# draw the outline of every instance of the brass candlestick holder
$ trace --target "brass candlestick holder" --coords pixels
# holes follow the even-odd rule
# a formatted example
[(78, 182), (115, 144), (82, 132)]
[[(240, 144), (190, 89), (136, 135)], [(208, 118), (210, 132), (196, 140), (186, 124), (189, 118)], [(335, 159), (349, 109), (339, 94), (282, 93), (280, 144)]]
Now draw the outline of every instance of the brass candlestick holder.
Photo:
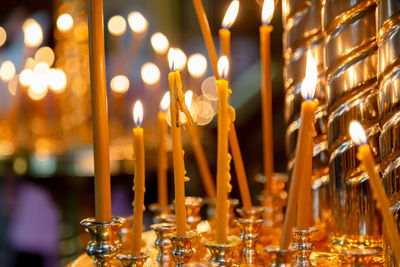
[(149, 227), (156, 232), (157, 237), (155, 242), (155, 246), (157, 247), (159, 252), (157, 258), (157, 260), (161, 266), (167, 263), (171, 260), (170, 256), (171, 248), (172, 250), (172, 245), (170, 239), (168, 239), (167, 235), (172, 233), (174, 232), (176, 228), (175, 224), (167, 223), (161, 223), (157, 224), (154, 224)]
[(206, 242), (205, 245), (209, 250), (210, 254), (211, 254), (210, 263), (218, 264), (220, 266), (232, 266), (233, 262), (233, 253), (236, 247), (240, 245), (242, 240), (238, 237), (234, 236), (229, 236), (228, 238), (228, 242), (225, 244), (219, 244), (215, 242)]
[(197, 234), (193, 231), (188, 231), (185, 237), (177, 237), (176, 232), (168, 236), (172, 243), (172, 252), (171, 254), (174, 261), (176, 267), (182, 267), (184, 263), (188, 262), (192, 256), (194, 252), (193, 248), (193, 244), (192, 244), (195, 238), (197, 238)]
[(292, 252), (289, 250), (282, 249), (281, 250), (279, 246), (268, 246), (264, 248), (265, 252), (267, 252), (271, 260), (269, 267), (288, 267), (292, 266), (291, 260)]
[(264, 212), (264, 207), (262, 206), (254, 206), (250, 209), (237, 208), (236, 210), (242, 218), (247, 219), (253, 219), (255, 220), (261, 218)]
[(317, 228), (312, 227), (307, 229), (302, 229), (294, 228), (292, 232), (293, 236), (293, 247), (297, 250), (296, 255), (295, 266), (311, 266), (310, 257), (313, 248), (313, 244), (311, 238), (311, 234), (317, 231)]
[(121, 244), (118, 238), (118, 234), (121, 228), (126, 221), (123, 217), (112, 217), (111, 222), (102, 223), (100, 222), (96, 222), (95, 218), (88, 218), (81, 221), (81, 225), (85, 227), (85, 230), (91, 235), (91, 240), (88, 244), (86, 248), (86, 252), (94, 261), (94, 265), (98, 267), (108, 267), (111, 265), (110, 262), (115, 259), (116, 254), (120, 251), (122, 245)]
[(187, 217), (187, 222), (191, 230), (195, 230), (197, 226), (201, 220), (201, 218), (199, 214), (201, 208), (204, 203), (204, 202), (203, 198), (199, 197), (186, 197), (185, 200), (186, 209)]
[(144, 264), (149, 257), (149, 254), (144, 252), (141, 252), (139, 256), (135, 257), (134, 257), (129, 253), (123, 254), (119, 254), (117, 257), (117, 259), (119, 259), (124, 267), (140, 267), (144, 266)]
[(256, 250), (256, 245), (259, 237), (259, 233), (264, 220), (261, 219), (248, 219), (240, 218), (233, 221), (241, 229), (240, 238), (241, 238), (243, 247), (242, 252), (242, 263), (249, 264), (257, 264), (261, 263), (261, 261)]

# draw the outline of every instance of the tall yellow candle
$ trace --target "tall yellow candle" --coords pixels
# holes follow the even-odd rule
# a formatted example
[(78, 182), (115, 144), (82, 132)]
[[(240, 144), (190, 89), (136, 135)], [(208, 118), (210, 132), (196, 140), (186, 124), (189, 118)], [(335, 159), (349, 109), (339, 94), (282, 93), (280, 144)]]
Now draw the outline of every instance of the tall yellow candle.
[(216, 226), (216, 239), (217, 243), (223, 244), (227, 242), (228, 214), (229, 205), (228, 194), (231, 190), (230, 179), (230, 162), (231, 158), (228, 152), (228, 135), (229, 127), (234, 115), (229, 110), (229, 97), (230, 91), (228, 87), (228, 83), (226, 79), (229, 66), (229, 62), (226, 56), (222, 56), (218, 62), (218, 66), (220, 74), (224, 79), (217, 80), (218, 94), (218, 134), (217, 167), (217, 192), (216, 215), (216, 221), (218, 222)]
[[(211, 173), (204, 151), (197, 132), (196, 126), (191, 127), (187, 124), (187, 129), (192, 145), (195, 157), (202, 179), (203, 184), (206, 191), (207, 196), (212, 200), (216, 200), (216, 191), (214, 182)], [(187, 108), (190, 110), (193, 94), (190, 90), (185, 93), (185, 100)]]
[(184, 99), (182, 104), (180, 101), (180, 93), (182, 93), (182, 84), (179, 71), (174, 71), (175, 49), (170, 48), (168, 56), (171, 71), (168, 77), (169, 81), (170, 103), (171, 128), (173, 151), (174, 182), (175, 194), (176, 231), (177, 236), (182, 237), (186, 236), (186, 219), (185, 196), (185, 176), (186, 172), (184, 166), (184, 153), (182, 146), (181, 125), (179, 119), (179, 108), (185, 106)]
[(168, 163), (166, 147), (167, 129), (166, 116), (165, 112), (166, 112), (169, 105), (170, 99), (169, 92), (166, 92), (163, 97), (160, 104), (160, 110), (158, 113), (158, 167), (157, 172), (158, 178), (158, 182), (157, 186), (158, 190), (158, 204), (162, 207), (166, 207), (168, 203), (168, 190), (167, 177)]
[(101, 222), (107, 222), (111, 221), (111, 198), (109, 156), (109, 134), (108, 123), (105, 66), (104, 34), (103, 17), (103, 0), (89, 0), (88, 16), (89, 24), (89, 49), (90, 71), (91, 96), (92, 112), (93, 134), (94, 169), (95, 199), (95, 207), (96, 221)]
[(291, 233), (294, 224), (297, 207), (297, 227), (302, 228), (309, 227), (311, 215), (311, 183), (312, 167), (313, 145), (313, 138), (315, 134), (314, 121), (315, 123), (315, 111), (318, 105), (318, 100), (313, 100), (317, 79), (317, 71), (315, 62), (310, 52), (308, 52), (307, 59), (307, 65), (306, 76), (301, 86), (301, 91), (302, 95), (305, 100), (302, 104), (301, 109), (300, 127), (297, 140), (295, 162), (292, 174), (288, 202), (280, 244), (281, 249), (287, 249), (289, 245)]
[(264, 172), (266, 180), (265, 187), (265, 192), (266, 196), (271, 196), (272, 179), (274, 170), (273, 151), (273, 134), (272, 111), (272, 95), (270, 61), (271, 61), (270, 48), (270, 35), (273, 29), (269, 24), (272, 18), (274, 7), (274, 0), (265, 0), (262, 9), (262, 21), (263, 25), (260, 26), (260, 45), (261, 67), (262, 86), (261, 89), (262, 119), (263, 145), (263, 154)]
[(133, 130), (133, 135), (134, 157), (135, 161), (134, 182), (133, 188), (134, 194), (134, 200), (132, 203), (133, 208), (132, 251), (132, 256), (136, 257), (140, 255), (142, 241), (141, 234), (142, 236), (142, 231), (144, 204), (145, 182), (145, 155), (144, 148), (143, 129), (141, 126), (143, 119), (143, 108), (141, 102), (137, 101), (134, 106), (133, 114), (134, 120), (136, 126)]
[(364, 131), (359, 122), (353, 121), (350, 125), (350, 134), (354, 142), (359, 146), (358, 149), (357, 157), (361, 162), (362, 169), (367, 172), (369, 178), (368, 180), (374, 193), (374, 197), (377, 202), (382, 215), (383, 221), (384, 232), (387, 236), (390, 245), (397, 262), (400, 262), (400, 239), (397, 227), (396, 228), (397, 223), (391, 212), (389, 202), (379, 175), (376, 169), (376, 165)]

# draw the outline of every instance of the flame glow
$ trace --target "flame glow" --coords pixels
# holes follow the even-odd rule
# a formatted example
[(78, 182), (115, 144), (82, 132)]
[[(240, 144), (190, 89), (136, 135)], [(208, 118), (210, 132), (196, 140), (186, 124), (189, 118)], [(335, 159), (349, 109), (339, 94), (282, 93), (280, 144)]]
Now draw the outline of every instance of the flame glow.
[(113, 77), (110, 83), (110, 86), (113, 91), (119, 93), (124, 93), (128, 90), (130, 85), (129, 80), (126, 76), (122, 75), (118, 75), (114, 77)]
[(181, 71), (185, 68), (187, 61), (187, 57), (184, 52), (180, 49), (179, 48), (175, 48), (175, 59), (174, 63), (175, 65), (175, 69)]
[(169, 67), (170, 71), (175, 71), (175, 53), (176, 55), (175, 49), (171, 47), (168, 52), (168, 57)]
[(125, 33), (126, 29), (126, 23), (125, 19), (121, 16), (119, 15), (115, 15), (109, 19), (107, 26), (110, 33), (115, 36), (119, 36)]
[(222, 56), (218, 61), (218, 72), (221, 78), (222, 79), (226, 79), (228, 77), (229, 67), (229, 61), (227, 57), (226, 56)]
[(226, 12), (222, 23), (222, 27), (228, 29), (232, 26), (237, 16), (239, 9), (239, 1), (237, 0), (233, 0), (229, 6)]
[(148, 85), (154, 85), (158, 83), (160, 79), (160, 71), (158, 67), (154, 63), (148, 62), (143, 65), (141, 69), (141, 76), (144, 83)]
[(59, 93), (63, 92), (66, 87), (67, 83), (67, 80), (66, 75), (63, 70), (59, 69), (51, 69), (47, 72), (46, 77), (47, 75), (47, 83), (52, 91)]
[(50, 47), (46, 46), (39, 48), (36, 52), (34, 56), (35, 63), (44, 62), (49, 66), (52, 66), (54, 62), (55, 58), (55, 55), (53, 51)]
[(170, 104), (170, 94), (168, 90), (164, 95), (160, 103), (160, 110), (164, 112), (166, 112)]
[(40, 45), (42, 43), (43, 39), (43, 32), (41, 26), (33, 19), (28, 19), (24, 22), (23, 26), (24, 36), (24, 42), (26, 46), (31, 47), (36, 47)]
[(61, 14), (57, 19), (56, 23), (58, 30), (62, 31), (60, 32), (65, 32), (70, 30), (73, 26), (74, 23), (73, 20), (72, 16), (70, 14), (64, 13), (65, 14)]
[(19, 77), (19, 81), (21, 85), (25, 86), (29, 86), (31, 82), (33, 74), (32, 70), (28, 69), (24, 69), (20, 74)]
[(262, 23), (265, 24), (269, 24), (271, 21), (273, 16), (274, 10), (274, 0), (264, 0), (263, 6), (262, 9)]
[(350, 124), (349, 129), (350, 135), (353, 140), (357, 145), (366, 144), (367, 142), (367, 140), (365, 132), (363, 128), (359, 122), (357, 121), (352, 121)]
[(11, 80), (14, 76), (16, 72), (15, 66), (14, 65), (12, 61), (8, 60), (2, 63), (0, 67), (0, 77), (3, 81), (7, 81)]
[(0, 26), (0, 47), (5, 43), (7, 38), (7, 34), (4, 28)]
[(134, 122), (136, 126), (140, 126), (142, 124), (143, 118), (143, 106), (140, 100), (138, 100), (137, 102), (136, 100), (133, 110), (133, 116)]
[(154, 50), (157, 54), (165, 54), (168, 50), (169, 46), (169, 42), (166, 36), (159, 32), (155, 33), (151, 36), (151, 44)]
[(188, 67), (188, 70), (191, 76), (195, 78), (199, 78), (203, 76), (205, 73), (207, 69), (207, 61), (205, 57), (201, 54), (197, 53), (190, 56), (187, 63)]
[(192, 90), (188, 90), (185, 94), (185, 103), (189, 111), (190, 111), (192, 103), (193, 93), (193, 91)]
[(28, 96), (33, 100), (39, 100), (43, 99), (46, 95), (48, 91), (47, 74), (49, 70), (49, 66), (45, 63), (44, 62), (40, 62), (35, 66), (29, 88), (28, 89)]
[(131, 29), (134, 33), (139, 34), (143, 33), (147, 30), (148, 24), (147, 20), (146, 20), (142, 14), (136, 11), (132, 12), (128, 15), (128, 23)]
[(310, 100), (314, 98), (315, 91), (318, 77), (317, 67), (314, 59), (310, 51), (308, 51), (307, 55), (306, 76), (303, 81), (301, 85), (301, 93), (304, 99), (306, 100)]

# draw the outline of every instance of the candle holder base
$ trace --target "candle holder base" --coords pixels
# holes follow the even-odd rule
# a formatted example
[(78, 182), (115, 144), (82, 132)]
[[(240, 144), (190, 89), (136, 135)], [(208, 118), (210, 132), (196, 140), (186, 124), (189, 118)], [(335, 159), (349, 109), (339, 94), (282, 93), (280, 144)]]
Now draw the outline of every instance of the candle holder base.
[(172, 233), (176, 230), (175, 224), (167, 223), (162, 223), (158, 224), (154, 224), (150, 226), (151, 229), (156, 232), (157, 237), (155, 242), (155, 246), (157, 247), (159, 252), (157, 257), (157, 261), (162, 265), (166, 263), (170, 262), (171, 258), (170, 259), (170, 254), (172, 247), (171, 241), (167, 237), (167, 235)]
[(301, 229), (295, 228), (292, 230), (293, 238), (293, 247), (297, 250), (296, 255), (295, 266), (311, 266), (310, 257), (313, 248), (313, 244), (311, 238), (311, 234), (317, 231), (318, 231), (318, 229), (313, 227), (311, 227), (307, 229)]
[(279, 246), (268, 246), (264, 248), (265, 252), (267, 252), (271, 260), (269, 267), (288, 267), (292, 266), (291, 259), (292, 255), (292, 251), (288, 250), (282, 249), (281, 250)]
[(233, 265), (233, 257), (234, 259), (233, 253), (236, 247), (240, 245), (242, 240), (238, 237), (234, 236), (229, 236), (226, 244), (219, 244), (215, 242), (206, 242), (205, 245), (209, 250), (210, 254), (211, 254), (210, 263), (218, 264), (220, 266), (226, 266), (228, 267)]
[(188, 262), (192, 256), (194, 251), (193, 248), (193, 244), (192, 244), (195, 238), (197, 238), (197, 234), (193, 231), (188, 231), (185, 237), (177, 237), (176, 232), (168, 236), (172, 243), (172, 251), (171, 255), (174, 260), (175, 264), (176, 267), (182, 267), (183, 265), (184, 264)]
[(110, 267), (110, 261), (114, 259), (116, 255), (120, 250), (122, 246), (118, 238), (118, 234), (120, 230), (126, 221), (123, 217), (112, 217), (111, 222), (96, 222), (96, 218), (89, 218), (82, 220), (80, 224), (85, 227), (85, 230), (91, 235), (91, 240), (88, 244), (86, 248), (86, 252), (94, 261), (94, 265), (100, 267)]
[(145, 261), (149, 258), (149, 254), (144, 252), (141, 252), (139, 256), (135, 257), (128, 253), (124, 254), (121, 254), (117, 255), (117, 259), (121, 261), (122, 265), (125, 267), (140, 267), (144, 266)]
[(262, 262), (256, 250), (256, 245), (258, 241), (259, 235), (260, 230), (263, 223), (263, 219), (248, 219), (240, 218), (233, 221), (240, 228), (241, 232), (239, 237), (241, 238), (243, 247), (242, 252), (242, 263), (249, 264), (258, 264)]
[(236, 210), (242, 218), (247, 219), (251, 219), (255, 220), (261, 218), (261, 217), (264, 212), (265, 208), (262, 206), (254, 206), (250, 208), (252, 209), (237, 208)]

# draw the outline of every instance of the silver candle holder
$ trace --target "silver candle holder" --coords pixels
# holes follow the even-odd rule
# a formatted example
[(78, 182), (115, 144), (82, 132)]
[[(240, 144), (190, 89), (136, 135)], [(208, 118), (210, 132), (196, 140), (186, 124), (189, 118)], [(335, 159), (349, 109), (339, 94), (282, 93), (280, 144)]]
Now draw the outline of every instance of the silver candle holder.
[(317, 229), (315, 228), (302, 229), (294, 228), (292, 231), (293, 243), (293, 247), (297, 250), (296, 255), (295, 266), (311, 266), (310, 257), (313, 247), (312, 239), (311, 238), (311, 234), (317, 231)]
[(258, 264), (262, 262), (256, 250), (256, 245), (258, 241), (259, 235), (260, 230), (263, 223), (263, 219), (250, 219), (240, 218), (233, 221), (241, 230), (239, 237), (241, 238), (243, 247), (242, 252), (242, 263), (247, 264)]
[(271, 261), (269, 267), (291, 267), (292, 265), (292, 261), (291, 263), (292, 257), (292, 253), (290, 250), (282, 249), (281, 250), (279, 246), (268, 246), (264, 248), (265, 252), (269, 255)]
[(229, 267), (230, 265), (231, 267), (234, 262), (233, 257), (234, 250), (241, 244), (241, 240), (239, 237), (233, 236), (229, 236), (226, 244), (220, 244), (213, 241), (214, 242), (206, 242), (205, 245), (208, 249), (211, 255), (210, 260), (209, 258), (210, 263), (218, 264), (220, 266), (225, 266)]
[(165, 263), (167, 263), (171, 260), (170, 256), (171, 248), (172, 250), (172, 245), (170, 240), (167, 236), (175, 231), (176, 227), (175, 224), (167, 223), (160, 223), (158, 224), (154, 224), (150, 226), (151, 229), (156, 232), (157, 237), (155, 242), (155, 246), (157, 247), (159, 252), (157, 258), (157, 260), (162, 267)]
[(197, 238), (197, 234), (193, 231), (188, 231), (184, 237), (178, 237), (176, 233), (176, 232), (168, 236), (172, 243), (172, 252), (171, 254), (174, 261), (176, 267), (181, 267), (186, 263), (188, 263), (192, 256), (194, 252), (193, 245), (193, 241)]
[(121, 261), (122, 265), (125, 267), (143, 267), (145, 262), (149, 258), (149, 254), (144, 252), (141, 252), (139, 256), (132, 256), (132, 255), (128, 253), (124, 254), (118, 254), (117, 259)]

